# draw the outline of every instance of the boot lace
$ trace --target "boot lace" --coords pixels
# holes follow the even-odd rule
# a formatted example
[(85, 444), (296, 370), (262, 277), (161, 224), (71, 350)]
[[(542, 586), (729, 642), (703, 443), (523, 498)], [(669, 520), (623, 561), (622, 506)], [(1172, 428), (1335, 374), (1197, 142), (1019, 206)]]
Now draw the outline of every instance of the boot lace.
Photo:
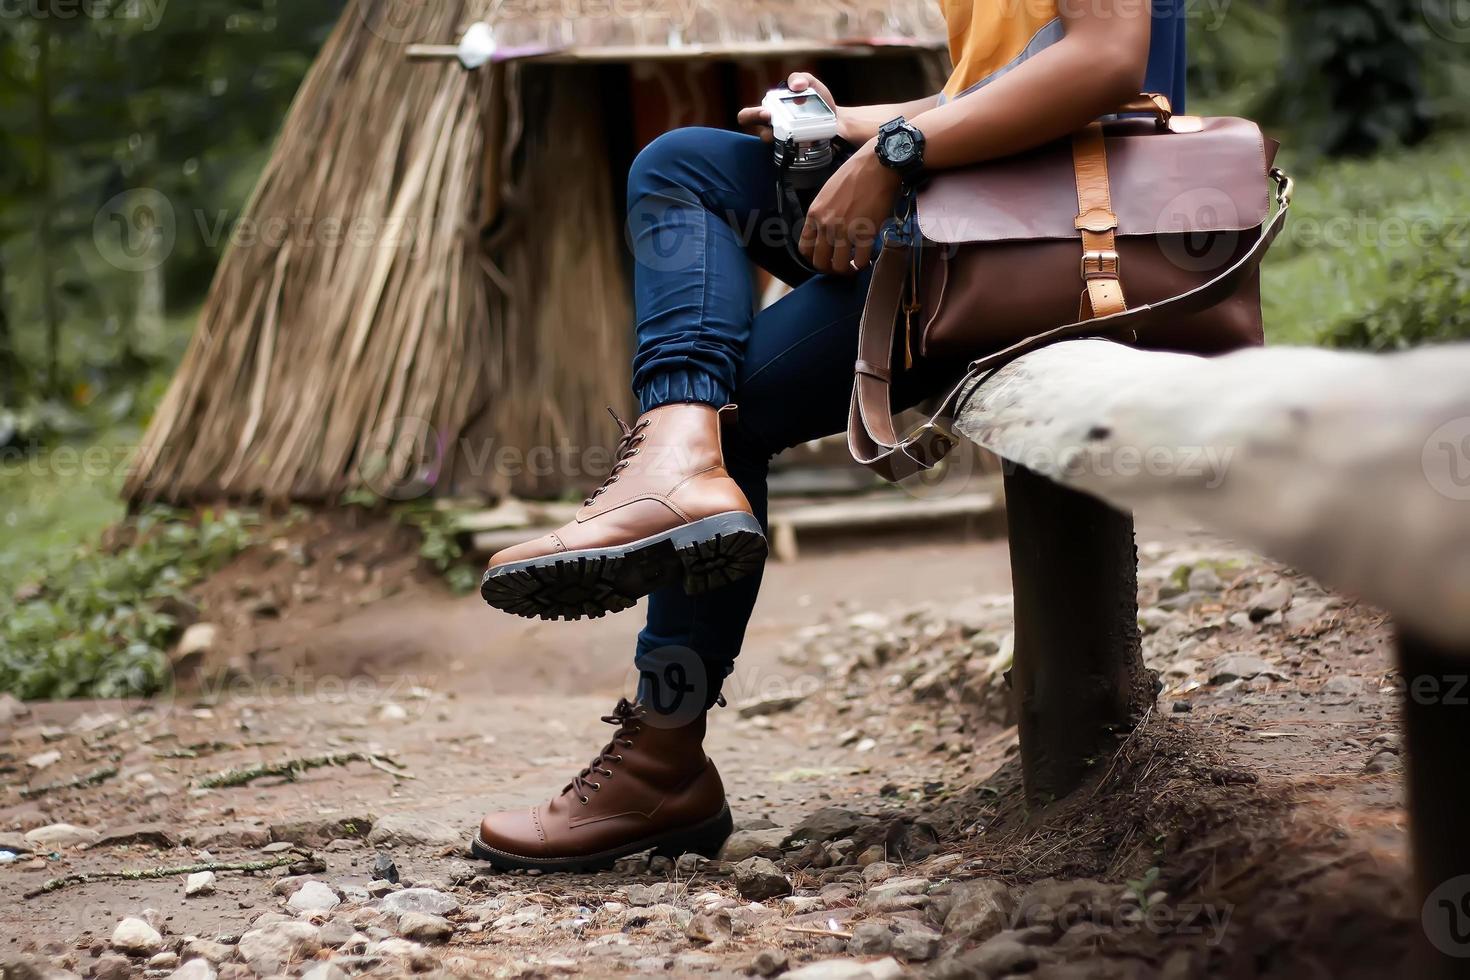
[(644, 439), (643, 433), (649, 423), (647, 419), (641, 419), (631, 427), (609, 406), (607, 410), (621, 430), (621, 436), (614, 455), (614, 463), (607, 478), (590, 496), (584, 499), (584, 504), (589, 506), (616, 481), (621, 472), (628, 466), (631, 459), (637, 452)]
[(584, 806), (590, 803), (590, 793), (601, 790), (601, 781), (591, 778), (595, 775), (611, 779), (615, 775), (609, 767), (611, 763), (622, 763), (623, 757), (619, 749), (633, 746), (632, 736), (642, 731), (641, 722), (647, 710), (641, 703), (631, 703), (625, 698), (619, 700), (612, 713), (601, 717), (602, 722), (618, 726), (611, 740), (592, 761), (589, 765), (576, 775), (563, 791), (575, 790), (580, 801)]

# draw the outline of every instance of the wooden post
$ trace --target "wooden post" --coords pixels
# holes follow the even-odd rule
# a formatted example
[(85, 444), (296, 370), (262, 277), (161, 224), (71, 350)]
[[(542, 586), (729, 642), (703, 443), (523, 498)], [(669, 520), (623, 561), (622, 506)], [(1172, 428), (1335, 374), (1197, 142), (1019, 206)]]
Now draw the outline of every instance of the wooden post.
[(1132, 730), (1155, 699), (1154, 681), (1143, 665), (1137, 615), (1137, 558), (1132, 517), (1080, 492), (1063, 487), (1024, 467), (1007, 463), (1005, 482), (1014, 596), (1015, 642), (1012, 680), (1018, 714), (1023, 776), (1028, 805), (1043, 805), (1071, 793), (1117, 747), (1119, 735)]
[(1419, 919), (1421, 969), (1415, 972), (1419, 977), (1470, 978), (1470, 823), (1470, 783), (1466, 777), (1466, 746), (1470, 744), (1470, 649), (1451, 650), (1401, 629), (1398, 639), (1398, 654), (1405, 697), (1403, 718), (1413, 858), (1417, 888), (1413, 912)]

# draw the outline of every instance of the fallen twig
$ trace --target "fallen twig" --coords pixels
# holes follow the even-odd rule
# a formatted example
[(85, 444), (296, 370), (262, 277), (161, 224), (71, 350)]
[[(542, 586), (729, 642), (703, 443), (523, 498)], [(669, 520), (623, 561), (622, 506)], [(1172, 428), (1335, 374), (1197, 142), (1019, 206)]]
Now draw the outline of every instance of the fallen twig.
[(344, 766), (354, 762), (365, 762), (379, 769), (386, 765), (394, 768), (389, 770), (396, 776), (407, 775), (400, 764), (388, 757), (359, 752), (352, 752), (294, 759), (223, 771), (201, 779), (195, 784), (200, 788), (206, 789), (236, 787), (246, 785), (259, 778), (280, 777), (294, 781), (300, 773), (313, 768)]
[(206, 862), (193, 865), (109, 872), (81, 873), (48, 880), (39, 888), (27, 893), (22, 897), (29, 899), (74, 885), (105, 881), (133, 881), (174, 877), (208, 871), (216, 872), (231, 871), (263, 871), (285, 866), (299, 860), (300, 855), (294, 853), (267, 860), (251, 862)]
[(99, 784), (116, 776), (118, 772), (117, 767), (105, 767), (89, 774), (68, 780), (50, 783), (39, 786), (22, 788), (20, 792), (21, 797), (25, 799), (34, 799), (52, 792), (71, 789), (85, 788)]
[(800, 934), (844, 939), (851, 939), (853, 935), (849, 932), (803, 927), (789, 926), (784, 926), (785, 931), (789, 931)]

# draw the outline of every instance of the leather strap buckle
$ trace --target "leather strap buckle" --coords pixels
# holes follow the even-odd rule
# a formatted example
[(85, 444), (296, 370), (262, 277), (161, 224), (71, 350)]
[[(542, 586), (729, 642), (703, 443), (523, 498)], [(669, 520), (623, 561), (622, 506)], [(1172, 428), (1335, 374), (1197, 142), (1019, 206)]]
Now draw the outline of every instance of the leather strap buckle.
[(1085, 280), (1096, 278), (1118, 278), (1120, 274), (1120, 256), (1116, 251), (1106, 250), (1104, 251), (1087, 251), (1082, 254), (1080, 267), (1081, 277)]

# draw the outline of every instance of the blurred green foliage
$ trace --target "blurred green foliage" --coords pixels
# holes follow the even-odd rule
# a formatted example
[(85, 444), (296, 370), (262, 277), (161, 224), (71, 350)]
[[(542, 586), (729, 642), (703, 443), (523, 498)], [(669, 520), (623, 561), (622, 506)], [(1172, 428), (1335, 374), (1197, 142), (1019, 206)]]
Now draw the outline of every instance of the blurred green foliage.
[(117, 527), (111, 536), (120, 542), (112, 547), (86, 546), (52, 559), (41, 576), (13, 591), (0, 591), (0, 689), (24, 698), (118, 697), (150, 695), (168, 687), (168, 649), (179, 633), (180, 624), (173, 610), (189, 607), (186, 589), (252, 542), (253, 517), (239, 512), (193, 515), (158, 509)]
[(1268, 337), (1272, 343), (1325, 344), (1383, 350), (1416, 341), (1470, 339), (1470, 302), (1463, 281), (1470, 269), (1470, 134), (1454, 131), (1410, 149), (1398, 149), (1367, 159), (1344, 159), (1303, 167), (1288, 146), (1282, 163), (1299, 177), (1291, 221), (1263, 267), (1263, 301)]
[[(152, 377), (175, 364), (187, 334), (179, 317), (196, 307), (293, 95), (345, 0), (30, 0), (7, 6), (0, 19), (0, 266), (0, 413), (0, 444), (43, 445), (74, 432), (146, 414), (160, 386)], [(157, 260), (117, 262), (117, 237), (152, 234), (162, 226), (172, 244)], [(115, 222), (143, 218), (148, 227), (119, 227)]]

